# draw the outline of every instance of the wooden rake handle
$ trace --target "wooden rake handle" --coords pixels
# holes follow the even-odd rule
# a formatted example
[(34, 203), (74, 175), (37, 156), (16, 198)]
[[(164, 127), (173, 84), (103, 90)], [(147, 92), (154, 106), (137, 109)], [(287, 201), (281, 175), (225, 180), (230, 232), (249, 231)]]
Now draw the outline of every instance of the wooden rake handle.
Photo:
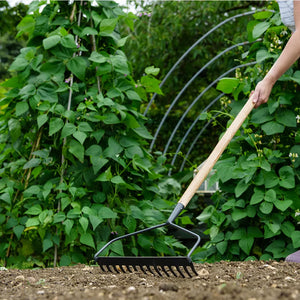
[(254, 107), (251, 96), (249, 99), (232, 123), (213, 150), (198, 172), (180, 199), (178, 203), (181, 203), (185, 208), (189, 202), (201, 185), (208, 175), (219, 158), (226, 148), (247, 117)]

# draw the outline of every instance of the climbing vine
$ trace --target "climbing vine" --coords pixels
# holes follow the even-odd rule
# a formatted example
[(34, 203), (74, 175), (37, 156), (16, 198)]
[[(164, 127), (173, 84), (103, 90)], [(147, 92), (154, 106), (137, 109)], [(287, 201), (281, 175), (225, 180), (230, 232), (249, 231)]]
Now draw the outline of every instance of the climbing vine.
[[(114, 1), (97, 1), (93, 4), (85, 1), (75, 1), (72, 5), (64, 1), (35, 1), (30, 4), (28, 12), (17, 27), (19, 35), (28, 36), (27, 43), (9, 68), (13, 76), (2, 84), (10, 90), (0, 103), (6, 114), (0, 114), (0, 262), (7, 265), (34, 266), (68, 265), (92, 260), (94, 252), (114, 236), (134, 231), (166, 218), (162, 210), (169, 212), (173, 205), (172, 196), (180, 191), (180, 187), (160, 178), (165, 169), (164, 158), (157, 154), (149, 155), (147, 141), (152, 138), (144, 125), (146, 119), (140, 112), (140, 107), (151, 92), (160, 92), (156, 76), (160, 69), (148, 67), (140, 81), (135, 82), (131, 76), (131, 66), (122, 50), (127, 37), (121, 37), (118, 31), (118, 24), (120, 20), (133, 27), (133, 15), (124, 13)], [(111, 251), (115, 254), (153, 254), (159, 252), (170, 253), (185, 248), (174, 239), (158, 233), (115, 244)]]

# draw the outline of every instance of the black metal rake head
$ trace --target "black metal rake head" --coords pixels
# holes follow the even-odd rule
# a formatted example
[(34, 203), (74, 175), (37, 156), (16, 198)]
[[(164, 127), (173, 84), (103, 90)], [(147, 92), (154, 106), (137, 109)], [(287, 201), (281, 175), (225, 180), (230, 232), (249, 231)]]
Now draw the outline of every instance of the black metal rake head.
[[(183, 209), (183, 205), (177, 204), (171, 215), (166, 223), (161, 224), (118, 237), (109, 242), (96, 253), (94, 259), (99, 265), (103, 272), (111, 272), (115, 273), (139, 271), (139, 270), (146, 274), (150, 274), (164, 276), (162, 275), (180, 277), (186, 278), (185, 273), (190, 277), (197, 274), (197, 273), (190, 257), (192, 253), (200, 243), (200, 236), (197, 234), (173, 223), (174, 220)], [(109, 245), (119, 240), (151, 230), (162, 227), (167, 225), (174, 227), (179, 230), (183, 231), (196, 238), (196, 242), (186, 257), (178, 256), (180, 257), (141, 257), (103, 256), (99, 256)]]
[(96, 260), (100, 267), (103, 272), (119, 273), (136, 272), (142, 271), (145, 274), (159, 275), (162, 278), (165, 274), (168, 278), (172, 276), (185, 278), (186, 276), (191, 277), (194, 275), (198, 275), (190, 258), (186, 257), (97, 257)]

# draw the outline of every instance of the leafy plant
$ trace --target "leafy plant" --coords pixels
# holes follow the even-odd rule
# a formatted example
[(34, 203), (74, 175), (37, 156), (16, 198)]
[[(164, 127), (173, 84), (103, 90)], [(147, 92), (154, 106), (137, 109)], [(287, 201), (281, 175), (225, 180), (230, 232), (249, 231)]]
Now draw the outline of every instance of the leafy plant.
[[(151, 155), (147, 150), (150, 135), (145, 126), (146, 119), (140, 112), (140, 106), (150, 92), (160, 91), (155, 77), (158, 71), (155, 67), (146, 68), (146, 75), (137, 83), (131, 77), (131, 67), (122, 49), (127, 39), (118, 34), (118, 22), (122, 19), (132, 25), (132, 15), (126, 15), (114, 1), (97, 1), (95, 6), (89, 2), (75, 1), (72, 5), (64, 1), (35, 1), (30, 4), (27, 14), (18, 25), (18, 36), (28, 35), (27, 47), (23, 48), (10, 67), (13, 77), (3, 82), (3, 87), (11, 89), (1, 101), (0, 106), (5, 108), (5, 114), (0, 114), (0, 147), (1, 151), (0, 186), (0, 258), (6, 265), (31, 266), (68, 265), (74, 263), (89, 261), (96, 250), (105, 244), (111, 237), (133, 231), (158, 222), (165, 218), (163, 211), (169, 212), (173, 205), (171, 197), (160, 177), (165, 171), (164, 163), (165, 159), (158, 154)], [(111, 250), (113, 254), (120, 255), (127, 253), (134, 255), (140, 254), (171, 253), (182, 250), (182, 244), (160, 232), (156, 232), (150, 236), (143, 236), (127, 241), (116, 243)]]
[[(139, 12), (134, 22), (134, 30), (130, 30), (129, 26), (119, 28), (125, 33), (129, 35), (127, 44), (124, 50), (135, 67), (133, 73), (134, 78), (139, 78), (144, 72), (144, 65), (155, 65), (161, 69), (158, 79), (164, 80), (163, 89), (164, 94), (156, 97), (147, 112), (149, 119), (147, 128), (154, 135), (171, 104), (177, 99), (169, 112), (166, 120), (161, 128), (153, 146), (155, 150), (164, 151), (168, 140), (178, 121), (189, 106), (213, 81), (225, 72), (237, 65), (236, 58), (249, 49), (249, 45), (245, 44), (241, 47), (231, 47), (247, 40), (247, 24), (253, 17), (244, 13), (266, 6), (265, 1), (140, 1), (130, 0), (131, 4), (135, 4)], [(175, 153), (184, 136), (203, 109), (213, 101), (220, 93), (212, 86), (191, 109), (178, 129), (168, 149), (168, 153)], [(210, 146), (218, 137), (221, 132), (217, 127), (213, 132), (204, 133), (203, 138), (190, 153), (190, 161), (186, 165), (192, 168), (200, 164), (211, 150)], [(184, 157), (195, 138), (204, 126), (199, 121), (187, 138), (181, 150), (183, 154), (174, 164), (173, 172), (178, 171)], [(221, 22), (222, 26), (209, 35), (184, 57), (165, 82), (165, 77), (174, 65), (193, 45)], [(226, 53), (205, 68), (202, 73), (198, 73), (208, 62), (230, 46), (231, 50)], [(233, 19), (227, 23), (222, 23), (229, 18)], [(243, 13), (243, 17), (232, 18)], [(219, 102), (213, 106), (219, 108)], [(189, 82), (189, 87), (182, 90)], [(147, 102), (144, 108), (149, 107)], [(195, 76), (194, 81), (190, 81)]]
[[(299, 72), (294, 64), (274, 87), (268, 103), (254, 110), (230, 144), (227, 150), (215, 167), (216, 172), (211, 181), (219, 181), (221, 191), (213, 195), (213, 204), (208, 206), (197, 218), (200, 222), (207, 225), (206, 234), (210, 235), (210, 240), (205, 246), (204, 251), (197, 254), (199, 260), (207, 259), (213, 261), (224, 259), (231, 260), (258, 259), (282, 259), (300, 247), (298, 226), (299, 216), (297, 212), (300, 208), (299, 171), (300, 162), (299, 155), (299, 109), (297, 104), (299, 100)], [(249, 39), (255, 39), (263, 35), (263, 40), (254, 44), (249, 51), (243, 58), (247, 61), (255, 59), (259, 62), (253, 67), (249, 67), (244, 74), (231, 79), (225, 79), (219, 83), (218, 88), (232, 96), (227, 96), (234, 99), (231, 104), (223, 106), (233, 118), (239, 111), (258, 81), (262, 79), (267, 71), (278, 57), (289, 36), (286, 27), (281, 24), (279, 13), (261, 12), (254, 15), (255, 20), (249, 23), (248, 28)], [(277, 10), (277, 5), (273, 4), (271, 8)]]

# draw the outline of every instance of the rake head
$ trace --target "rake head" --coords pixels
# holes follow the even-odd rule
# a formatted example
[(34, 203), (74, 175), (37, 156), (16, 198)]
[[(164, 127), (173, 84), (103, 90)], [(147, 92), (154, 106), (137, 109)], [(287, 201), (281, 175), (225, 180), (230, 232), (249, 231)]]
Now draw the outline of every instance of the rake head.
[(185, 278), (186, 276), (191, 277), (194, 275), (198, 275), (190, 258), (188, 257), (97, 257), (96, 260), (100, 267), (103, 272), (122, 273), (137, 271), (135, 272), (141, 271), (145, 274), (159, 275), (161, 278), (164, 274), (169, 277), (172, 276)]
[[(98, 263), (103, 272), (111, 272), (115, 273), (139, 271), (139, 270), (146, 274), (150, 274), (162, 276), (167, 275), (168, 277), (172, 275), (176, 277), (180, 276), (184, 278), (187, 277), (183, 274), (187, 274), (190, 278), (197, 273), (190, 257), (192, 253), (197, 247), (199, 244), (201, 239), (199, 235), (173, 223), (174, 219), (177, 217), (184, 207), (179, 202), (173, 211), (167, 222), (162, 224), (157, 225), (118, 237), (110, 241), (95, 254), (94, 259), (96, 263)], [(196, 238), (196, 242), (186, 257), (178, 256), (180, 257), (134, 257), (130, 256), (125, 257), (119, 256), (101, 256), (102, 252), (110, 245), (116, 241), (136, 235), (155, 229), (162, 227), (167, 225), (173, 227), (186, 233)]]

